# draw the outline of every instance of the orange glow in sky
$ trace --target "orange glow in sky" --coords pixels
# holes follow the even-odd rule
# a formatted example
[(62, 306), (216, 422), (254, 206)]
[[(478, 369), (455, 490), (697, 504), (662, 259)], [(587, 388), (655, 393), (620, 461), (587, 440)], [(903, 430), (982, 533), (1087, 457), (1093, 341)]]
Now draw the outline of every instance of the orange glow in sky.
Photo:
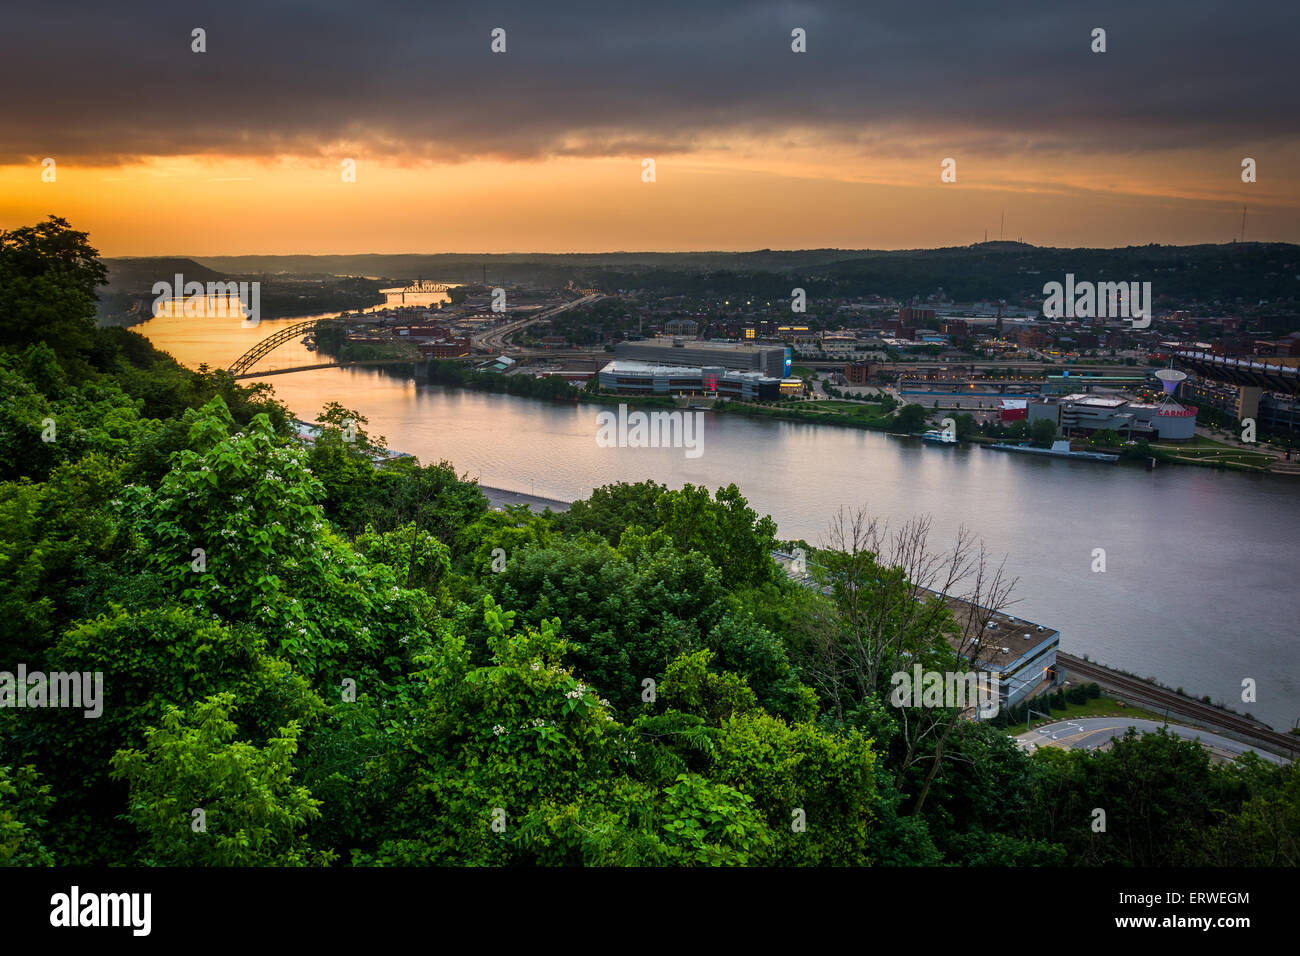
[(957, 182), (940, 182), (941, 149), (912, 149), (877, 156), (797, 143), (743, 143), (731, 148), (656, 157), (655, 182), (642, 182), (642, 158), (561, 158), (510, 162), (479, 160), (456, 164), (403, 163), (356, 156), (356, 182), (344, 182), (340, 158), (164, 157), (124, 166), (56, 165), (54, 182), (42, 182), (40, 163), (0, 166), (0, 227), (11, 228), (60, 214), (85, 231), (105, 256), (485, 252), (563, 252), (936, 247), (996, 239), (1005, 212), (1005, 237), (1051, 247), (1230, 241), (1239, 231), (1242, 205), (1249, 205), (1247, 240), (1300, 241), (1300, 208), (1292, 187), (1266, 175), (1269, 165), (1294, 167), (1297, 157), (1280, 150), (1261, 162), (1260, 182), (1242, 184), (1238, 167), (1220, 152), (1024, 158), (955, 152)]

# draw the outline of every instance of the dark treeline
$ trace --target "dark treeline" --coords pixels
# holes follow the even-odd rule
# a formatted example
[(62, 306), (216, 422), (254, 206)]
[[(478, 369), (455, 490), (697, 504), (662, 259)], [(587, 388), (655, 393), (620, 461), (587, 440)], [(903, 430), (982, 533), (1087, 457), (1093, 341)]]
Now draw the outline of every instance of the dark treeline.
[(1041, 300), (1044, 283), (1064, 280), (1066, 273), (1094, 281), (1150, 281), (1157, 307), (1168, 308), (1215, 304), (1266, 308), (1270, 314), (1296, 315), (1300, 308), (1293, 277), (1300, 268), (1300, 246), (1281, 243), (1181, 247), (1156, 245), (1115, 249), (1055, 249), (1012, 243), (988, 243), (970, 247), (845, 256), (840, 261), (780, 270), (760, 267), (699, 270), (661, 266), (633, 270), (610, 268), (592, 272), (586, 280), (609, 293), (621, 289), (644, 289), (658, 294), (789, 302), (792, 287), (804, 288), (810, 301), (878, 295), (904, 300), (921, 299), (940, 291), (956, 302)]
[[(793, 584), (773, 560), (777, 525), (752, 510), (739, 490), (619, 484), (599, 489), (564, 515), (495, 509), (449, 463), (373, 465), (365, 417), (339, 404), (320, 412), (321, 436), (309, 447), (290, 439), (287, 410), (266, 389), (184, 369), (129, 330), (94, 327), (95, 291), (104, 274), (85, 236), (58, 219), (0, 234), (0, 840), (0, 865), (772, 864), (779, 865), (1295, 864), (1300, 833), (1300, 773), (1251, 757), (1220, 766), (1199, 746), (1162, 733), (1119, 740), (1109, 752), (1021, 751), (1002, 728), (964, 718), (957, 708), (891, 705), (891, 675), (906, 667), (961, 668), (949, 641), (958, 623), (919, 589), (939, 566), (923, 519), (888, 533), (862, 515), (831, 516), (830, 549), (805, 549), (830, 593)], [(22, 706), (16, 673), (102, 674), (101, 706)], [(949, 564), (955, 588), (982, 564), (960, 540)]]

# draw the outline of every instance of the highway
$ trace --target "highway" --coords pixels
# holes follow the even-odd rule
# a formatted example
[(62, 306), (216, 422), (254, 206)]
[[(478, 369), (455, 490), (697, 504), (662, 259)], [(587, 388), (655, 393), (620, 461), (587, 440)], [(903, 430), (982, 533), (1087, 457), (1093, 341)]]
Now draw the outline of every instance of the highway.
[[(515, 333), (530, 325), (544, 321), (566, 310), (603, 299), (604, 295), (592, 293), (575, 300), (557, 305), (523, 318), (492, 329), (472, 338), (472, 345), (474, 349), (491, 352), (503, 352), (507, 349), (506, 340)], [(560, 354), (541, 351), (537, 354)]]

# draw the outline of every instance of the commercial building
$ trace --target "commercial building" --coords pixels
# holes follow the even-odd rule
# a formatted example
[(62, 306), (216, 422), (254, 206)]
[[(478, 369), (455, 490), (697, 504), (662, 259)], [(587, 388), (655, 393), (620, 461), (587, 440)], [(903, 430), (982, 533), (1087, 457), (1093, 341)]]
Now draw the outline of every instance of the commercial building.
[(780, 379), (788, 376), (792, 364), (790, 349), (777, 346), (766, 346), (658, 338), (660, 339), (620, 342), (615, 347), (615, 359), (657, 365), (680, 365), (698, 368), (713, 367), (743, 371), (755, 371), (770, 377)]
[(783, 378), (765, 375), (761, 372), (730, 369), (716, 365), (699, 367), (658, 365), (637, 361), (615, 359), (603, 367), (598, 374), (599, 386), (606, 391), (629, 394), (686, 395), (706, 395), (747, 400), (776, 400), (781, 396)]
[(439, 359), (457, 358), (469, 355), (471, 344), (469, 338), (459, 337), (453, 337), (445, 339), (418, 341), (417, 346), (422, 358)]
[(1001, 612), (995, 612), (949, 596), (946, 601), (961, 629), (960, 636), (949, 636), (949, 645), (981, 671), (986, 671), (998, 677), (999, 708), (1011, 708), (1060, 681), (1060, 674), (1057, 665), (1060, 637), (1058, 630)]
[(862, 362), (853, 362), (846, 365), (844, 369), (844, 377), (849, 385), (867, 385), (870, 377), (879, 371), (879, 363), (864, 361)]
[(480, 363), (475, 366), (476, 371), (496, 373), (505, 373), (516, 365), (515, 360), (506, 355), (502, 355)]
[(1134, 402), (1121, 397), (1076, 393), (1056, 398), (1032, 401), (1028, 405), (1028, 421), (1031, 427), (1039, 420), (1051, 420), (1062, 434), (1107, 430), (1114, 431), (1126, 438), (1157, 438), (1161, 440), (1186, 440), (1194, 437), (1196, 410), (1171, 403), (1158, 405)]
[(931, 323), (936, 321), (936, 310), (931, 308), (900, 307), (898, 314), (899, 321), (905, 325), (915, 325), (919, 323)]

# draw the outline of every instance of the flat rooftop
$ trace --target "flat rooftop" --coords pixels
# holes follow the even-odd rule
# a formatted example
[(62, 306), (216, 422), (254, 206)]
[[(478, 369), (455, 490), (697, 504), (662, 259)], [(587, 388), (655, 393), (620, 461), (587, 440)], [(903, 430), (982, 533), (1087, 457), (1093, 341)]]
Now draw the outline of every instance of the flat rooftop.
[(632, 340), (617, 343), (616, 348), (624, 346), (633, 347), (645, 347), (676, 348), (684, 350), (697, 349), (709, 349), (734, 352), (753, 352), (783, 350), (784, 346), (779, 345), (736, 342), (721, 342), (709, 340), (697, 340), (685, 339), (675, 346), (673, 337), (658, 337), (653, 339)]
[(1056, 399), (1056, 403), (1061, 404), (1067, 403), (1097, 407), (1118, 408), (1128, 403), (1127, 399), (1116, 397), (1106, 397), (1085, 393), (1073, 393), (1068, 395), (1061, 396)]
[(931, 596), (944, 600), (955, 617), (960, 631), (958, 635), (949, 638), (949, 645), (957, 652), (970, 651), (974, 640), (978, 640), (978, 650), (974, 655), (966, 654), (977, 666), (1000, 672), (1015, 661), (1059, 639), (1059, 630), (1021, 618), (1003, 611), (995, 613), (965, 600), (925, 589)]
[[(614, 373), (650, 374), (664, 376), (680, 375), (684, 373), (697, 373), (702, 374), (703, 370), (700, 366), (684, 365), (661, 365), (628, 360), (612, 360), (599, 371)], [(741, 378), (751, 378), (755, 380), (767, 380), (771, 378), (758, 371), (747, 371), (732, 369), (720, 369), (723, 375), (730, 380)]]

